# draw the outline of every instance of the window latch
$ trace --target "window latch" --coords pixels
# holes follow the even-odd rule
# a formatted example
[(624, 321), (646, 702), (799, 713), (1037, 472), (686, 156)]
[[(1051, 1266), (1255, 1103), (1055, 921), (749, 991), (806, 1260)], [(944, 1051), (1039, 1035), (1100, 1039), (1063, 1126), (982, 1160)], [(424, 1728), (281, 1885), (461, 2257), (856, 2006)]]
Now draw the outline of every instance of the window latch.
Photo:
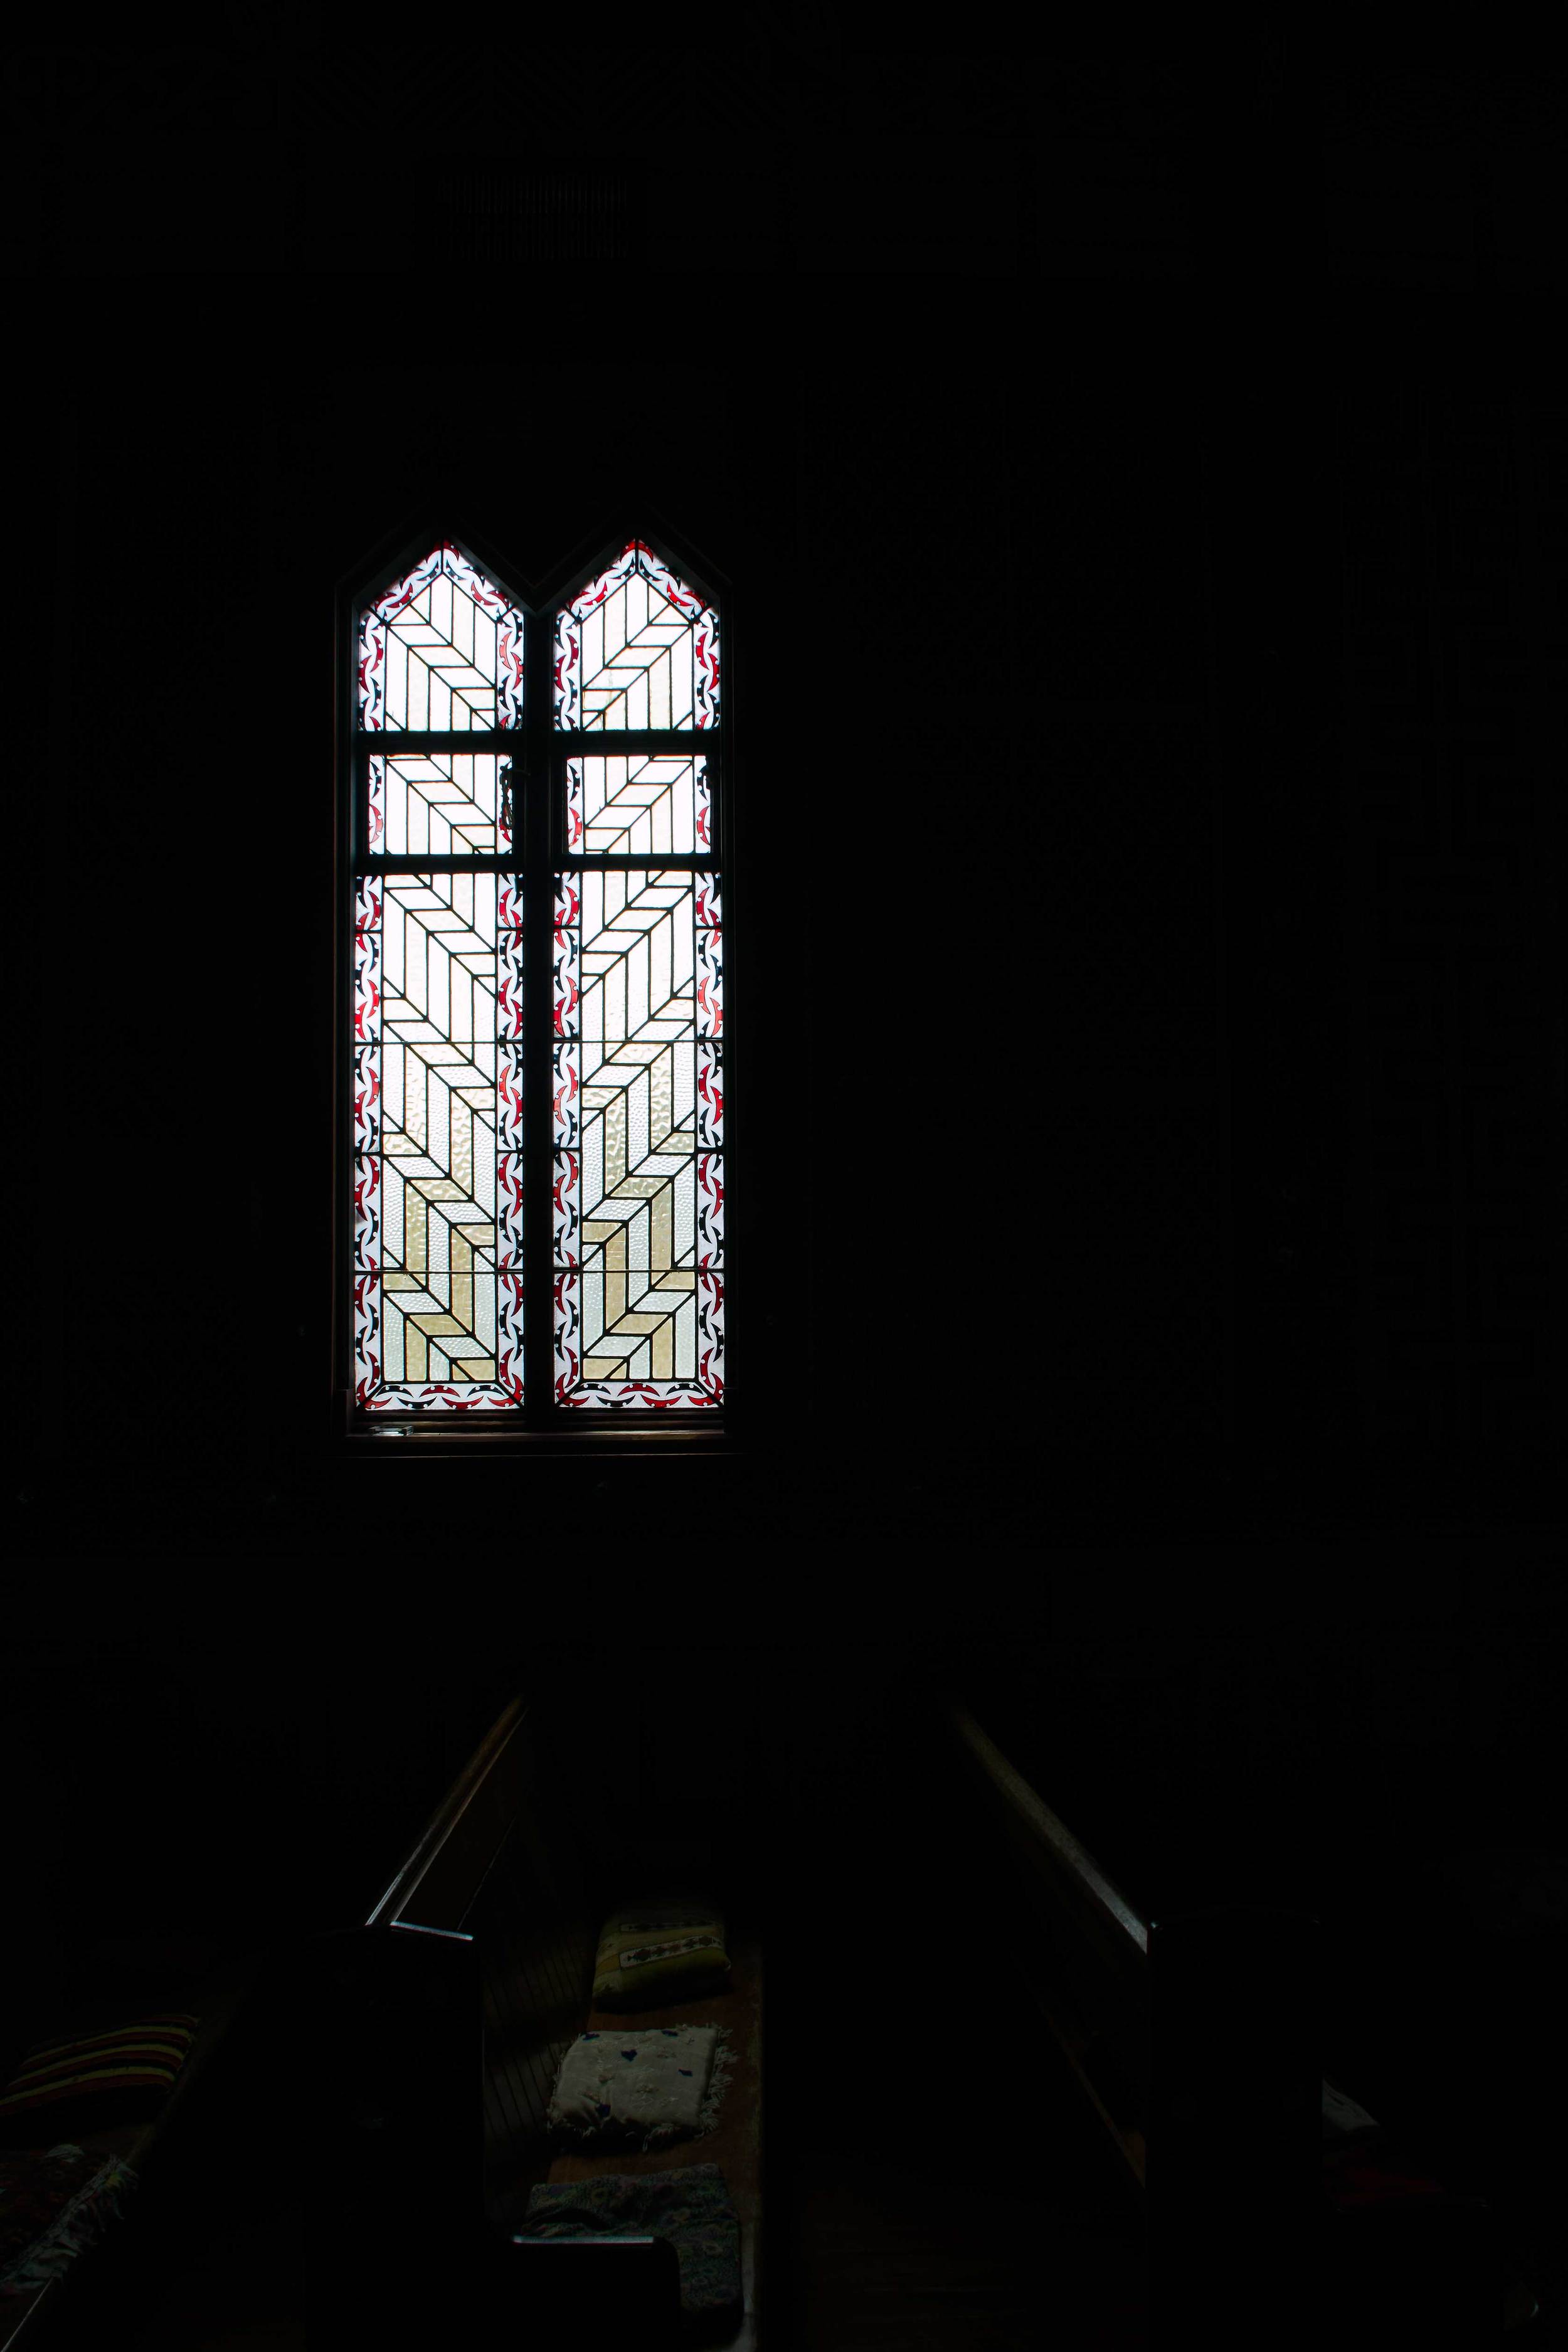
[(525, 757), (519, 756), (501, 761), (500, 772), (502, 825), (509, 840), (515, 840), (520, 810), (521, 793), (527, 782), (527, 764)]

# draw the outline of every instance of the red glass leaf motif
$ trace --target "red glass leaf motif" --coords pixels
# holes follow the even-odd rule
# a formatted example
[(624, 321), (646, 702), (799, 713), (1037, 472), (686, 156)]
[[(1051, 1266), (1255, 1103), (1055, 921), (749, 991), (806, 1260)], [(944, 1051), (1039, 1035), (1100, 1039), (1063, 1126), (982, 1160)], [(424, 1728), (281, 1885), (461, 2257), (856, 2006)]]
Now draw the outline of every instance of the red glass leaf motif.
[(365, 1024), (367, 1019), (373, 1021), (380, 1002), (380, 992), (375, 982), (370, 981), (368, 1000), (356, 1007), (355, 1024), (355, 1034), (362, 1043), (367, 1041), (368, 1034)]
[(558, 971), (565, 993), (556, 1003), (554, 1010), (554, 1026), (557, 1034), (563, 1037), (567, 1034), (565, 1024), (579, 1002), (579, 991), (569, 969), (560, 970), (565, 961), (569, 943), (561, 931), (556, 932), (556, 946), (559, 959)]
[(521, 1117), (521, 1095), (516, 1074), (504, 1063), (498, 1074), (497, 1089), (500, 1106), (502, 1129), (510, 1135), (515, 1132)]
[(698, 668), (706, 671), (710, 692), (718, 682), (718, 658), (710, 641), (710, 632), (706, 629), (700, 629), (696, 639), (695, 658)]

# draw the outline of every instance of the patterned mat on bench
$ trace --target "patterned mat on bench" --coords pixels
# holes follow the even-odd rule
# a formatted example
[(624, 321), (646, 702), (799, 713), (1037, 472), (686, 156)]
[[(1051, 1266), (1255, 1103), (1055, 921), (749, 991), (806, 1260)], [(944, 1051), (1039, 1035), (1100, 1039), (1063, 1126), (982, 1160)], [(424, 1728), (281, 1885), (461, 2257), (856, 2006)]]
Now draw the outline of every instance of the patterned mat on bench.
[(674, 2244), (679, 2264), (681, 2309), (688, 2317), (710, 2317), (739, 2306), (742, 2295), (739, 2226), (721, 2170), (717, 2165), (701, 2164), (639, 2178), (614, 2174), (570, 2184), (543, 2184), (533, 2188), (518, 2235), (548, 2239), (580, 2238), (603, 2232), (655, 2235)]
[(0, 2298), (15, 2297), (36, 2290), (61, 2273), (119, 2213), (124, 2190), (135, 2182), (136, 2175), (125, 2161), (63, 2143), (45, 2151), (0, 2152)]
[(558, 2142), (605, 2147), (632, 2143), (647, 2150), (674, 2139), (710, 2131), (718, 2121), (724, 2089), (733, 2061), (727, 2029), (696, 2024), (690, 2027), (581, 2032), (565, 2052), (547, 2113)]

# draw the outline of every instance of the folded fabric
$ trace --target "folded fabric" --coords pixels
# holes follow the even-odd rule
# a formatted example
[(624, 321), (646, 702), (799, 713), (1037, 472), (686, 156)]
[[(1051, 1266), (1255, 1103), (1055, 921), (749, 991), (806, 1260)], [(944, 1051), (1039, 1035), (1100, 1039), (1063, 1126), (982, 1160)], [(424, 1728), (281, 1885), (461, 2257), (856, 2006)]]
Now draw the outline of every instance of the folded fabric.
[(1321, 2137), (1324, 2147), (1340, 2145), (1352, 2138), (1368, 2140), (1380, 2134), (1381, 2128), (1375, 2118), (1327, 2077), (1321, 2079)]
[(585, 2032), (565, 2052), (550, 2104), (549, 2119), (559, 2137), (569, 2141), (612, 2144), (632, 2141), (645, 2147), (706, 2131), (716, 2123), (731, 2059), (725, 2032), (709, 2025), (639, 2032)]
[(720, 2167), (702, 2163), (644, 2178), (612, 2175), (577, 2183), (539, 2185), (531, 2193), (527, 2212), (517, 2234), (547, 2239), (581, 2238), (604, 2232), (657, 2236), (668, 2240), (675, 2248), (679, 2266), (681, 2310), (689, 2317), (707, 2316), (738, 2306), (742, 2298), (739, 2226)]
[(731, 1969), (722, 1920), (711, 1906), (694, 1901), (660, 1902), (635, 1905), (606, 1921), (598, 1941), (593, 1991), (595, 2007), (632, 2010), (698, 1995), (709, 1996), (728, 1985)]
[(64, 2142), (46, 2151), (0, 2152), (0, 2296), (15, 2296), (36, 2290), (61, 2273), (119, 2211), (121, 2194), (137, 2178), (123, 2159), (91, 2153)]
[(89, 2116), (122, 2121), (154, 2113), (167, 2095), (186, 2057), (199, 2025), (197, 2017), (183, 2012), (160, 2014), (122, 2028), (39, 2048), (29, 2053), (0, 2098), (0, 2133), (13, 2137), (19, 2119), (47, 2107), (57, 2128), (68, 2111), (79, 2129), (89, 2128)]

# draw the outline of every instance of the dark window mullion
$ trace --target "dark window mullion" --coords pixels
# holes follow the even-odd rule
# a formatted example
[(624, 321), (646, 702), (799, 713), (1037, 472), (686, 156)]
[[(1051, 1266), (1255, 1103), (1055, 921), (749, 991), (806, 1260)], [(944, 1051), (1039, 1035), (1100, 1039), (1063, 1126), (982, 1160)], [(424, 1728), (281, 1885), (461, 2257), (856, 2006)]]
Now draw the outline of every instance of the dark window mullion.
[(514, 851), (521, 848), (524, 923), (524, 1341), (525, 1425), (535, 1430), (559, 1427), (562, 1417), (553, 1397), (552, 1042), (553, 902), (556, 837), (554, 764), (551, 757), (553, 614), (549, 611), (527, 616), (525, 647), (525, 719), (520, 825), (513, 833)]
[[(353, 1027), (356, 952), (355, 915), (359, 877), (363, 868), (361, 775), (357, 739), (357, 704), (349, 647), (341, 646), (337, 672), (337, 793), (334, 882), (341, 934), (335, 959), (332, 1122), (333, 1221), (335, 1249), (332, 1307), (332, 1424), (335, 1433), (345, 1434), (353, 1427), (355, 1361), (353, 1174), (356, 1151), (353, 1116), (353, 1086), (357, 1060)], [(349, 646), (357, 641), (358, 615), (351, 605), (340, 625), (351, 631)]]
[(521, 733), (515, 730), (382, 730), (359, 731), (355, 739), (363, 749), (394, 758), (405, 753), (447, 750), (482, 753), (503, 752), (518, 744)]
[(616, 755), (640, 751), (678, 754), (682, 751), (712, 751), (718, 740), (717, 730), (564, 730), (553, 731), (552, 741), (561, 754), (574, 756)]
[(490, 873), (509, 875), (518, 869), (516, 857), (473, 855), (438, 855), (412, 853), (390, 857), (377, 856), (363, 862), (358, 870), (362, 875), (390, 876), (426, 873)]

